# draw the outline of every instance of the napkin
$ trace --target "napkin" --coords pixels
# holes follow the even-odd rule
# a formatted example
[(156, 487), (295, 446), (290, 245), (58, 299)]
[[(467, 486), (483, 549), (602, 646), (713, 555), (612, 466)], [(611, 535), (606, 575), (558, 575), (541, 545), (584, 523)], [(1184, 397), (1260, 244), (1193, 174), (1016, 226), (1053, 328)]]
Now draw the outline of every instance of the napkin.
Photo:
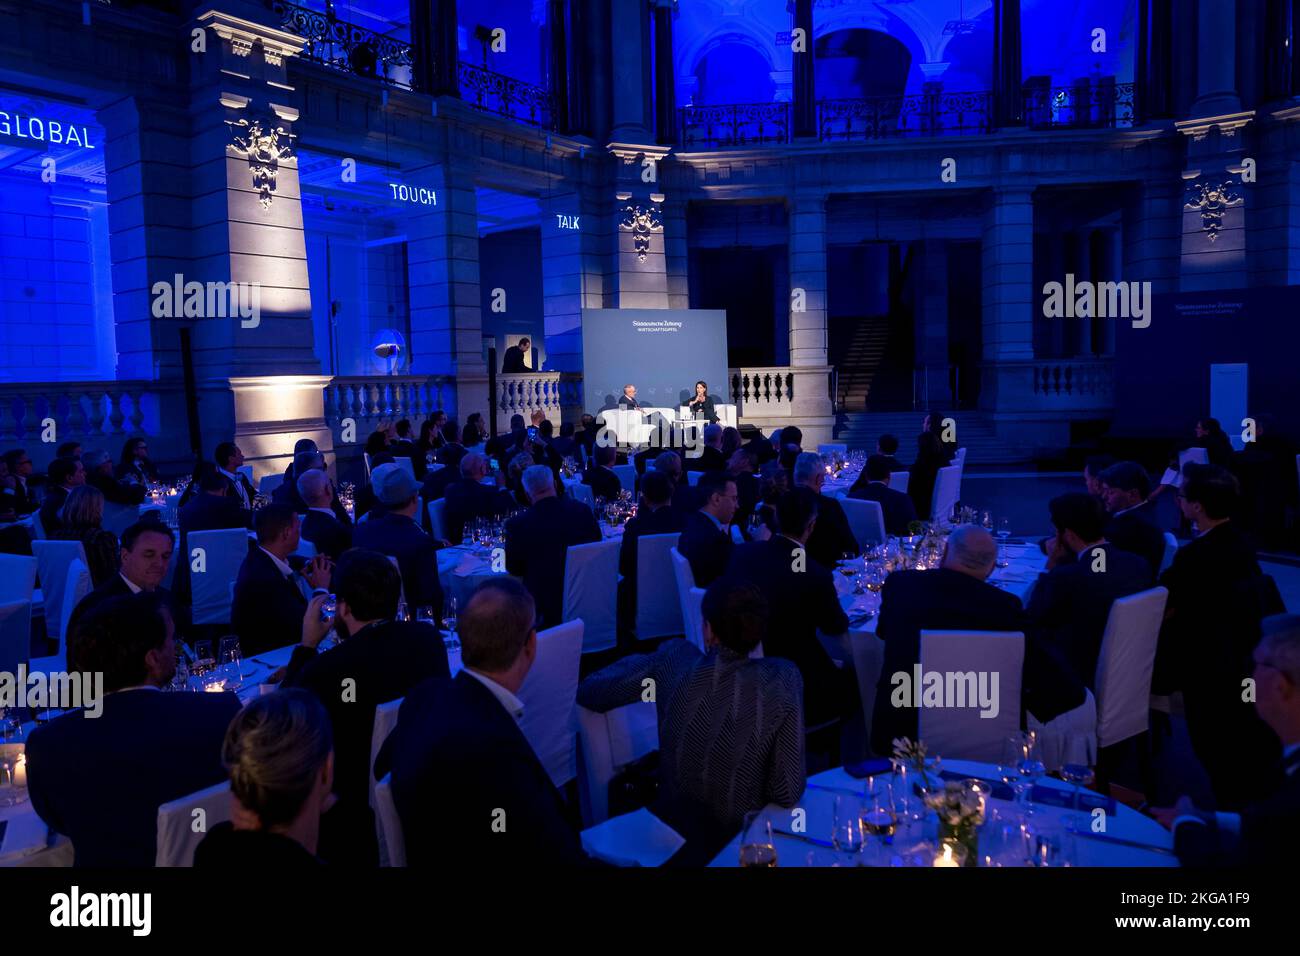
[(46, 846), (48, 830), (43, 821), (33, 812), (20, 812), (5, 821), (0, 822), (0, 859), (21, 858), (43, 850)]
[(636, 866), (659, 867), (684, 845), (685, 841), (678, 833), (644, 807), (636, 811), (613, 818), (598, 826), (585, 831), (581, 835), (583, 847), (593, 857), (618, 866)]
[(481, 559), (472, 555), (465, 555), (453, 571), (456, 576), (465, 577), (480, 573), (490, 567)]

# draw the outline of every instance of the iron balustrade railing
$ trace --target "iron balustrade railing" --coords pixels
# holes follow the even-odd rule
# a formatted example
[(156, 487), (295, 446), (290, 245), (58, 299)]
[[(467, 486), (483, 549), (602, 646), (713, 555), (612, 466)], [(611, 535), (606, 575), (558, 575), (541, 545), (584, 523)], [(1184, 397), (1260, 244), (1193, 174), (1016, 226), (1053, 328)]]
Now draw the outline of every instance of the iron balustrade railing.
[(942, 92), (849, 99), (824, 100), (818, 103), (818, 134), (821, 141), (854, 140), (872, 140), (903, 136), (976, 135), (990, 132), (992, 128), (993, 106), (992, 94), (988, 92)]
[(457, 75), (461, 98), (468, 104), (480, 110), (504, 116), (526, 124), (552, 130), (555, 126), (556, 109), (553, 94), (543, 87), (460, 61), (457, 65)]
[(679, 111), (680, 144), (684, 147), (705, 147), (710, 148), (763, 145), (788, 142), (791, 134), (790, 103), (779, 102), (685, 107)]
[(305, 39), (307, 43), (300, 56), (306, 60), (359, 76), (379, 80), (404, 89), (411, 89), (413, 60), (411, 42), (378, 33), (339, 19), (331, 2), (326, 2), (324, 11), (281, 0), (267, 0), (269, 6), (280, 18), (282, 28)]
[(1135, 83), (1116, 84), (1108, 81), (1089, 82), (1084, 81), (1072, 86), (1056, 87), (1029, 84), (1024, 89), (1024, 118), (1026, 126), (1036, 129), (1045, 128), (1093, 129), (1098, 128), (1128, 128), (1137, 124), (1135, 101)]

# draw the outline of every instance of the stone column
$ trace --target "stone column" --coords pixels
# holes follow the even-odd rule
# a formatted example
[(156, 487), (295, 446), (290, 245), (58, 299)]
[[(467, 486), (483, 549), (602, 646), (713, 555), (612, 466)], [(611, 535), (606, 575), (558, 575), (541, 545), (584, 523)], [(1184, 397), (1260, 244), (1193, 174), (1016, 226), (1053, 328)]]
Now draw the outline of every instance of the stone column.
[(668, 154), (665, 147), (621, 143), (610, 146), (618, 164), (615, 180), (613, 217), (616, 231), (615, 280), (617, 308), (668, 308), (669, 283), (665, 241), (664, 205), (666, 198), (661, 181), (664, 173), (661, 164)]
[(1266, 102), (1288, 100), (1293, 92), (1293, 72), (1294, 12), (1292, 0), (1266, 0), (1264, 15), (1265, 48), (1264, 55), (1265, 70), (1262, 100)]
[(813, 0), (794, 0), (793, 28), (804, 30), (805, 46), (804, 52), (793, 52), (793, 131), (795, 137), (817, 137), (817, 120), (815, 92), (815, 50), (813, 20)]
[(791, 423), (804, 429), (804, 448), (832, 439), (833, 406), (829, 393), (829, 374), (827, 343), (827, 306), (826, 195), (818, 190), (794, 192), (789, 202), (789, 271), (791, 295), (788, 304), (790, 320), (790, 364), (794, 373), (794, 396)]
[(1192, 108), (1192, 117), (1206, 117), (1236, 113), (1241, 110), (1241, 103), (1236, 90), (1236, 0), (1197, 0), (1197, 98)]
[(545, 370), (580, 372), (582, 368), (582, 309), (604, 307), (601, 295), (602, 277), (601, 244), (607, 239), (602, 228), (602, 214), (583, 188), (559, 190), (543, 202), (541, 233), (544, 323), (545, 331)]
[(622, 143), (646, 143), (649, 138), (647, 127), (647, 91), (646, 83), (647, 65), (644, 59), (649, 17), (645, 16), (645, 0), (610, 0), (610, 34), (613, 42), (612, 55), (614, 130), (610, 133), (614, 141)]
[(983, 349), (985, 361), (1025, 361), (1033, 358), (1032, 337), (1033, 317), (1041, 302), (1033, 287), (1033, 191), (1031, 187), (1002, 187), (995, 190), (985, 218), (982, 247)]
[[(1102, 254), (1104, 265), (1104, 281), (1123, 281), (1123, 253), (1120, 228), (1112, 227), (1101, 231)], [(1107, 357), (1113, 357), (1115, 353), (1116, 325), (1117, 319), (1109, 317), (1101, 321), (1101, 354)]]
[(1022, 125), (1024, 105), (1022, 90), (1022, 70), (1020, 0), (993, 0), (993, 76), (994, 122), (996, 127), (1002, 128)]
[(567, 133), (570, 129), (568, 85), (568, 58), (565, 19), (566, 0), (547, 0), (547, 29), (548, 33), (547, 66), (548, 88), (554, 102), (554, 120), (556, 129)]
[[(1076, 233), (1076, 266), (1075, 270), (1076, 282), (1093, 281), (1096, 277), (1096, 271), (1092, 259), (1092, 250), (1091, 246), (1092, 230), (1082, 229)], [(1083, 359), (1092, 357), (1092, 332), (1093, 318), (1076, 318), (1067, 321), (1071, 323), (1070, 330), (1071, 354), (1075, 357)], [(1098, 308), (1094, 299), (1094, 311)]]
[(920, 243), (920, 268), (917, 274), (916, 301), (914, 324), (916, 366), (920, 368), (924, 391), (922, 402), (927, 407), (949, 407), (953, 401), (949, 382), (948, 299), (947, 245), (941, 240), (925, 240)]
[(657, 0), (653, 5), (654, 35), (654, 98), (657, 142), (661, 144), (671, 144), (676, 142), (676, 102), (674, 85), (673, 28), (674, 0)]
[(1138, 34), (1135, 75), (1138, 119), (1143, 121), (1173, 116), (1172, 89), (1171, 83), (1173, 18), (1172, 11), (1172, 0), (1137, 0)]

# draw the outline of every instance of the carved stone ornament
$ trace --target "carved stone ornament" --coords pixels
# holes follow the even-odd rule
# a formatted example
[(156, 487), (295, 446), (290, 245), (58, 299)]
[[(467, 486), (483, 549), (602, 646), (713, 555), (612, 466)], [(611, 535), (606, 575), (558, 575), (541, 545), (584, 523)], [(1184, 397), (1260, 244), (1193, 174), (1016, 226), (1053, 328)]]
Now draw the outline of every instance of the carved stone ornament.
[(1226, 209), (1242, 204), (1243, 199), (1233, 179), (1229, 177), (1218, 183), (1205, 179), (1194, 181), (1188, 184), (1188, 197), (1185, 201), (1185, 209), (1200, 212), (1203, 231), (1207, 233), (1207, 240), (1214, 242), (1221, 227)]
[(293, 158), (292, 140), (296, 138), (273, 118), (254, 117), (227, 122), (232, 132), (230, 147), (247, 158), (252, 174), (252, 185), (258, 189), (260, 202), (265, 210), (271, 205), (280, 161)]
[(623, 210), (623, 218), (620, 224), (621, 228), (629, 230), (633, 233), (634, 247), (639, 261), (645, 261), (649, 253), (650, 233), (663, 230), (660, 207), (656, 204), (644, 209), (641, 205), (628, 204)]

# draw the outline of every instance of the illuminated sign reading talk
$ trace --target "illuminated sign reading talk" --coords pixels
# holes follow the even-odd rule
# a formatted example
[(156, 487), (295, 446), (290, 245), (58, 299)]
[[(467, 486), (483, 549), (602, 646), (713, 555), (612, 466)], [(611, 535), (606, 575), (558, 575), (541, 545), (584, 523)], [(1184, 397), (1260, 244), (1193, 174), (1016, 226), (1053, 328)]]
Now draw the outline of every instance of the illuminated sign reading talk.
[(430, 205), (436, 205), (436, 191), (422, 187), (411, 187), (404, 184), (390, 183), (388, 185), (393, 189), (393, 198), (417, 204)]
[(572, 230), (579, 230), (579, 226), (580, 216), (574, 215), (573, 216), (560, 214), (556, 214), (557, 224), (557, 228)]
[(93, 149), (86, 126), (66, 125), (58, 121), (44, 118), (0, 111), (0, 135), (11, 135), (18, 138), (25, 138), (39, 141), (54, 145), (67, 145)]

